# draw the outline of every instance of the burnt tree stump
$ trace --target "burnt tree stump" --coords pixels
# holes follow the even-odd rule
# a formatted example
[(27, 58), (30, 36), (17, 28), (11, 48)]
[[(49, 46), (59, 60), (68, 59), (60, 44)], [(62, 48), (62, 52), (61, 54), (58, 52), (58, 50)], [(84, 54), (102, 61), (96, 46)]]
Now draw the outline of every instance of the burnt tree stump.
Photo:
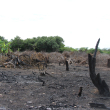
[(66, 62), (66, 71), (69, 71), (69, 65), (67, 59)]
[(96, 56), (97, 50), (100, 39), (99, 39), (96, 45), (95, 52), (94, 51), (94, 56), (92, 57), (89, 53), (88, 55), (89, 69), (90, 77), (95, 87), (98, 89), (99, 93), (100, 94), (106, 96), (110, 96), (109, 88), (105, 81), (106, 80), (102, 80), (99, 73), (97, 75), (95, 72)]
[(107, 66), (109, 69), (110, 67), (110, 59), (108, 59)]
[(84, 87), (80, 87), (78, 95), (80, 97), (82, 93), (82, 88)]

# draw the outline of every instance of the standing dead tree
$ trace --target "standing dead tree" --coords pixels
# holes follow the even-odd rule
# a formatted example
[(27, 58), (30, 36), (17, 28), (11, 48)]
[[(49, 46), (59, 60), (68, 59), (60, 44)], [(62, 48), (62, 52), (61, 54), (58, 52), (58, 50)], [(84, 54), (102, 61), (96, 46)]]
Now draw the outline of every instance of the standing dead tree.
[(102, 80), (99, 73), (97, 75), (95, 72), (96, 56), (97, 50), (98, 49), (98, 45), (100, 41), (100, 39), (98, 39), (95, 50), (93, 57), (89, 54), (88, 55), (89, 69), (90, 77), (94, 85), (95, 85), (99, 92), (99, 94), (106, 96), (110, 96), (109, 88), (105, 81), (106, 80)]

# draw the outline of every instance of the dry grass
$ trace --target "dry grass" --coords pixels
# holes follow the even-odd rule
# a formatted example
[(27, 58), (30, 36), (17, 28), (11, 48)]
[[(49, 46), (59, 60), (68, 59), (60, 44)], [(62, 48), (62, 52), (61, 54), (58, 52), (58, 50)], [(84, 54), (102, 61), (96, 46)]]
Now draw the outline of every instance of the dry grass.
[[(12, 54), (15, 54), (13, 55), (20, 56), (20, 59), (28, 64), (28, 63), (34, 66), (35, 64), (36, 66), (36, 62), (35, 59), (36, 59), (47, 62), (51, 63), (55, 63), (59, 64), (60, 63), (64, 63), (65, 61), (66, 60), (71, 59), (73, 63), (73, 65), (83, 65), (87, 66), (88, 64), (88, 54), (85, 52), (68, 52), (66, 51), (62, 53), (56, 52), (46, 53), (48, 52), (43, 52), (29, 51), (19, 52), (17, 51)], [(96, 57), (96, 66), (99, 67), (107, 67), (107, 61), (110, 57), (110, 55), (106, 54), (104, 54), (98, 53)], [(2, 59), (0, 59), (0, 65), (1, 65), (6, 62), (7, 57), (6, 56), (2, 56)]]
[(7, 58), (5, 55), (0, 55), (0, 65), (1, 65), (6, 62)]
[(96, 66), (101, 67), (107, 67), (107, 62), (110, 57), (110, 55), (106, 54), (98, 54), (96, 58)]
[(57, 52), (53, 52), (49, 53), (49, 62), (52, 63), (59, 63), (59, 62), (64, 60), (64, 58), (62, 54)]
[(71, 53), (72, 52), (64, 51), (62, 54), (63, 56), (69, 58)]

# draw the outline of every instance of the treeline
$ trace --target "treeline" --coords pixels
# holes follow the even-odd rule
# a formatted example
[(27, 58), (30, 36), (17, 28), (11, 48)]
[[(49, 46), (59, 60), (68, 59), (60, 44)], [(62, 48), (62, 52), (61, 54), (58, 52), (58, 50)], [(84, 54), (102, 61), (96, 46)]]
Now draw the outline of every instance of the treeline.
[[(28, 38), (24, 40), (22, 39), (18, 36), (17, 36), (13, 39), (12, 39), (9, 41), (4, 38), (5, 37), (0, 36), (0, 40), (5, 42), (5, 44), (9, 43), (10, 45), (10, 49), (13, 51), (21, 51), (30, 50), (34, 50), (38, 52), (40, 51), (51, 52), (57, 51), (59, 52), (68, 51), (72, 51), (72, 52), (76, 51), (80, 51), (90, 53), (94, 53), (94, 48), (92, 48), (88, 49), (87, 47), (77, 48), (67, 47), (64, 45), (64, 41), (62, 37), (58, 36), (52, 36), (48, 37), (46, 36), (38, 37)], [(105, 53), (110, 54), (110, 49), (99, 49), (97, 50), (101, 53)]]
[[(30, 50), (34, 50), (38, 52), (41, 51), (50, 52), (59, 51), (61, 47), (62, 49), (64, 46), (64, 42), (63, 38), (62, 38), (58, 36), (52, 36), (48, 37), (46, 36), (38, 37), (28, 38), (24, 40), (22, 39), (18, 36), (14, 37), (16, 38), (10, 40), (9, 43), (10, 41), (10, 49), (13, 51), (17, 51), (17, 50), (21, 51)], [(9, 42), (5, 39), (4, 38), (4, 37), (0, 36), (0, 39), (6, 43)]]
[[(62, 50), (67, 51), (74, 51), (72, 52), (76, 51), (89, 53), (93, 54), (95, 50), (96, 49), (92, 48), (88, 49), (88, 47), (75, 48), (69, 47), (64, 47), (64, 49)], [(103, 53), (110, 54), (110, 49), (105, 49), (107, 48), (100, 49), (100, 48), (97, 50), (101, 53)]]

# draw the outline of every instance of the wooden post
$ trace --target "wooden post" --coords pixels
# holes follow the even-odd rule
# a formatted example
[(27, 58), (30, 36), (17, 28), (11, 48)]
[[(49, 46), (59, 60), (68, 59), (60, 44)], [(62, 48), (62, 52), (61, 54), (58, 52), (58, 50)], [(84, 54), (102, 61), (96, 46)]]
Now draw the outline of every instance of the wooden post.
[(66, 71), (69, 71), (69, 65), (67, 59), (66, 62)]

